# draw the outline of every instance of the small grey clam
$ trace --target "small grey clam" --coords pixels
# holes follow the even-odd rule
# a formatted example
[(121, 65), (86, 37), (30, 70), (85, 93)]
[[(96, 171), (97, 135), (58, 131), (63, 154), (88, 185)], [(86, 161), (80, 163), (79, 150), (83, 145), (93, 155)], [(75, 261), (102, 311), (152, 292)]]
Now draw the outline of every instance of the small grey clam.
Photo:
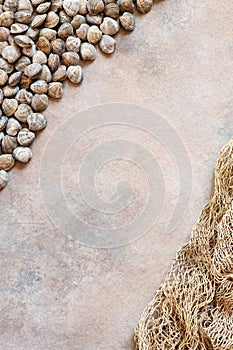
[(12, 153), (14, 149), (18, 146), (17, 138), (13, 136), (6, 135), (2, 138), (1, 145), (1, 146), (3, 153), (8, 153), (8, 154)]
[(84, 43), (81, 45), (80, 52), (81, 56), (83, 60), (87, 61), (91, 61), (95, 60), (97, 53), (96, 49), (93, 44), (88, 43)]
[(22, 129), (22, 126), (18, 120), (14, 118), (9, 118), (9, 119), (6, 126), (6, 133), (10, 136), (16, 136), (18, 132), (18, 131)]
[(84, 16), (80, 14), (76, 14), (78, 15), (74, 16), (71, 22), (71, 24), (74, 30), (78, 29), (79, 28), (81, 24), (86, 23), (86, 19), (85, 16)]
[(115, 39), (108, 35), (103, 35), (99, 43), (99, 48), (100, 46), (101, 51), (107, 54), (111, 54), (115, 51), (116, 43)]
[(53, 74), (52, 79), (55, 82), (63, 82), (67, 77), (67, 73), (66, 66), (64, 65), (60, 65), (57, 69)]
[(8, 83), (10, 87), (17, 86), (19, 83), (21, 78), (22, 72), (16, 72), (12, 74), (9, 77)]
[(77, 65), (75, 66), (69, 66), (67, 70), (67, 76), (70, 81), (75, 84), (80, 84), (83, 78), (83, 71), (81, 66)]
[(47, 121), (43, 114), (37, 113), (32, 113), (27, 117), (27, 121), (29, 130), (34, 131), (39, 131), (45, 128), (47, 124)]
[(48, 89), (48, 85), (46, 81), (42, 80), (36, 80), (35, 82), (30, 85), (30, 89), (34, 92), (32, 93), (42, 94), (46, 94)]
[(79, 28), (76, 30), (76, 34), (78, 38), (79, 38), (83, 41), (85, 41), (87, 37), (87, 33), (90, 26), (86, 23), (82, 23), (84, 24), (81, 24)]
[(48, 104), (48, 96), (45, 94), (35, 94), (32, 99), (31, 104), (32, 109), (36, 112), (41, 112), (45, 110), (47, 108)]
[(48, 12), (45, 23), (44, 24), (45, 27), (48, 28), (52, 28), (56, 27), (59, 22), (59, 16), (53, 11), (49, 11), (51, 12)]
[(76, 0), (76, 1), (63, 0), (63, 8), (65, 12), (66, 12), (68, 16), (72, 17), (76, 15), (78, 13), (79, 9), (79, 1)]
[(5, 85), (8, 80), (8, 74), (2, 69), (0, 69), (0, 86), (1, 86)]
[(18, 108), (15, 113), (15, 116), (20, 122), (25, 123), (27, 122), (27, 117), (32, 113), (32, 109), (31, 108), (28, 104), (22, 104), (24, 103), (20, 104), (19, 104)]
[(47, 57), (45, 53), (43, 51), (37, 50), (34, 54), (32, 58), (32, 63), (38, 63), (42, 65), (47, 63)]
[(24, 70), (25, 75), (32, 79), (33, 79), (39, 76), (42, 70), (42, 65), (38, 63), (33, 63), (26, 66), (26, 68)]
[(2, 190), (7, 185), (8, 181), (8, 175), (7, 171), (3, 170), (0, 170), (0, 190)]
[(2, 90), (3, 92), (4, 97), (7, 98), (11, 98), (16, 97), (14, 96), (18, 93), (19, 89), (19, 86), (16, 86), (12, 87), (8, 85), (7, 85), (5, 86), (4, 86)]
[(136, 5), (137, 9), (140, 13), (144, 14), (150, 11), (152, 7), (153, 3), (153, 0), (136, 0)]
[(4, 154), (0, 155), (0, 170), (4, 170), (7, 171), (14, 167), (15, 162), (13, 156), (10, 154)]
[(114, 35), (119, 31), (120, 27), (118, 21), (110, 17), (105, 17), (101, 25), (100, 24), (100, 28), (103, 33), (107, 35)]
[(15, 98), (18, 102), (19, 103), (26, 104), (30, 104), (32, 99), (33, 95), (30, 91), (28, 91), (24, 88), (22, 89), (20, 89)]
[(104, 8), (104, 2), (101, 0), (88, 0), (87, 3), (87, 8), (88, 12), (92, 15), (95, 15), (99, 13), (103, 12)]
[(23, 163), (27, 163), (32, 157), (32, 152), (30, 148), (28, 147), (24, 147), (20, 146), (16, 148), (15, 148), (13, 152), (13, 157), (18, 161)]
[(78, 54), (79, 53), (73, 52), (64, 52), (62, 55), (62, 64), (68, 67), (69, 66), (74, 65), (72, 66), (79, 64), (80, 58)]
[(25, 147), (31, 145), (35, 139), (35, 133), (26, 128), (22, 128), (24, 129), (20, 130), (17, 136), (17, 140), (20, 145)]
[(69, 36), (66, 40), (65, 46), (66, 44), (66, 50), (69, 51), (78, 53), (80, 49), (81, 43), (81, 42), (80, 38), (72, 36)]
[(94, 45), (98, 43), (100, 40), (102, 36), (102, 31), (97, 27), (99, 26), (94, 25), (92, 27), (91, 25), (89, 29), (88, 30), (87, 35), (87, 39), (89, 43)]
[(5, 98), (3, 101), (2, 106), (2, 110), (4, 114), (4, 115), (9, 116), (13, 115), (15, 111), (16, 111), (18, 107), (18, 103), (16, 99), (11, 99)]
[(2, 52), (2, 57), (6, 60), (11, 64), (15, 62), (20, 58), (21, 54), (20, 50), (17, 46), (13, 45), (8, 45), (10, 46), (5, 47)]
[(53, 98), (57, 99), (62, 97), (63, 93), (63, 84), (60, 82), (51, 82), (50, 84), (49, 82), (48, 89), (48, 95)]
[(48, 58), (48, 66), (50, 69), (50, 70), (52, 73), (55, 72), (60, 64), (60, 58), (58, 54), (55, 54), (51, 53)]
[(129, 12), (124, 12), (122, 16), (120, 16), (119, 20), (123, 28), (128, 31), (133, 31), (135, 27), (135, 18), (133, 14)]

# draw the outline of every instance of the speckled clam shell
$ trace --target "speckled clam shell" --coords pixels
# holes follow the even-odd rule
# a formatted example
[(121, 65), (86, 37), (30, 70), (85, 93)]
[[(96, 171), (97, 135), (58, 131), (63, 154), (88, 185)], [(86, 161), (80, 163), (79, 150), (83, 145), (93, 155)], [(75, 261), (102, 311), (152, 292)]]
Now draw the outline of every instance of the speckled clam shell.
[(39, 76), (42, 70), (42, 65), (38, 63), (31, 63), (33, 64), (29, 64), (24, 70), (25, 75), (32, 79), (33, 79)]
[(66, 40), (68, 37), (73, 35), (73, 32), (74, 30), (71, 24), (67, 22), (65, 23), (64, 23), (59, 27), (58, 32), (58, 37), (62, 38), (60, 39)]
[(45, 80), (47, 83), (51, 82), (52, 78), (52, 75), (50, 70), (47, 65), (42, 65), (42, 70), (38, 78), (39, 79)]
[(87, 38), (88, 42), (94, 45), (98, 43), (100, 40), (102, 36), (102, 31), (95, 25), (91, 26), (88, 30), (87, 34)]
[(46, 37), (40, 36), (36, 43), (36, 45), (37, 49), (43, 52), (47, 55), (49, 55), (51, 51), (51, 44), (50, 42)]
[(15, 116), (20, 122), (25, 123), (27, 122), (27, 118), (32, 112), (32, 110), (30, 106), (26, 104), (19, 104), (18, 108), (15, 113)]
[(101, 51), (107, 54), (112, 54), (115, 50), (116, 46), (116, 42), (115, 39), (108, 35), (103, 35), (99, 43), (99, 48), (100, 46)]
[(7, 185), (8, 181), (8, 175), (7, 171), (3, 170), (0, 170), (0, 190), (1, 190)]
[(87, 8), (88, 12), (92, 15), (95, 15), (99, 13), (103, 12), (104, 8), (104, 2), (101, 0), (88, 0), (87, 3)]
[(50, 70), (52, 73), (55, 72), (60, 64), (60, 58), (58, 54), (55, 54), (51, 53), (48, 58), (48, 66), (50, 69)]
[(133, 31), (135, 28), (135, 18), (133, 14), (128, 12), (124, 12), (122, 16), (120, 16), (119, 20), (123, 28), (128, 31)]
[(119, 7), (121, 13), (127, 12), (131, 12), (132, 13), (134, 9), (134, 7), (133, 0), (118, 0), (117, 3)]
[(79, 14), (75, 15), (77, 16), (74, 16), (71, 22), (71, 24), (74, 30), (78, 29), (82, 23), (86, 23), (86, 19), (83, 15)]
[(65, 12), (66, 12), (68, 16), (72, 17), (76, 15), (78, 13), (79, 9), (79, 1), (72, 1), (64, 0), (63, 3), (63, 8)]
[(21, 11), (23, 10), (31, 12), (33, 11), (32, 2), (31, 4), (30, 0), (18, 0), (18, 10)]
[(4, 170), (7, 171), (14, 167), (15, 162), (13, 156), (10, 154), (4, 154), (0, 155), (0, 170)]
[(22, 128), (24, 129), (20, 130), (17, 136), (17, 140), (20, 145), (25, 147), (31, 145), (35, 139), (35, 133), (26, 128)]
[(11, 74), (8, 81), (9, 86), (13, 87), (18, 85), (20, 81), (22, 74), (22, 72), (16, 72), (12, 74)]
[(12, 11), (6, 11), (0, 14), (0, 26), (5, 27), (9, 27), (13, 24), (14, 20), (14, 12)]
[(9, 118), (9, 119), (6, 126), (6, 133), (10, 136), (16, 136), (18, 132), (18, 131), (22, 129), (22, 126), (18, 120), (14, 118)]
[(33, 93), (42, 94), (46, 94), (48, 89), (48, 85), (46, 81), (42, 80), (37, 80), (29, 86), (31, 87), (30, 88)]
[(65, 65), (60, 65), (57, 70), (53, 73), (52, 80), (55, 82), (63, 82), (67, 77), (67, 70)]
[(19, 103), (26, 104), (30, 104), (32, 100), (33, 94), (29, 91), (28, 91), (24, 88), (20, 90), (17, 94), (15, 98), (18, 102)]
[(28, 77), (23, 73), (21, 77), (20, 83), (19, 84), (21, 89), (28, 89), (31, 83), (32, 83), (32, 79)]
[(27, 117), (27, 121), (29, 130), (34, 131), (39, 131), (45, 128), (47, 124), (47, 121), (43, 114), (37, 113), (32, 113)]
[(13, 72), (14, 68), (14, 65), (9, 63), (8, 61), (3, 58), (0, 58), (0, 69), (2, 69), (7, 73), (9, 74)]
[(69, 36), (66, 40), (65, 46), (66, 44), (66, 50), (69, 51), (78, 53), (80, 49), (81, 43), (81, 42), (80, 38), (72, 36)]
[(28, 25), (21, 23), (13, 23), (11, 26), (10, 30), (11, 34), (21, 34), (27, 31), (29, 27), (28, 26)]
[(70, 81), (75, 84), (80, 84), (83, 78), (83, 74), (82, 67), (78, 65), (76, 66), (72, 66), (68, 67), (67, 72), (67, 76)]
[(106, 5), (105, 4), (104, 12), (105, 16), (110, 17), (114, 19), (117, 19), (119, 16), (119, 8), (118, 4), (114, 3), (110, 3)]
[(8, 80), (8, 75), (4, 70), (0, 69), (0, 86), (1, 86), (5, 85)]
[(15, 97), (15, 96), (18, 92), (20, 88), (19, 87), (19, 86), (12, 87), (8, 85), (7, 85), (5, 86), (4, 86), (2, 90), (3, 92), (4, 97), (8, 98), (12, 98)]
[(95, 25), (100, 25), (102, 23), (103, 19), (103, 14), (91, 15), (89, 13), (86, 15), (86, 19), (88, 23), (88, 24)]
[(36, 9), (37, 13), (40, 14), (46, 13), (49, 9), (51, 5), (51, 1), (47, 2), (45, 2), (38, 5)]
[(54, 40), (55, 39), (57, 34), (56, 30), (49, 28), (42, 28), (40, 31), (39, 36), (44, 37), (50, 41)]
[(48, 95), (53, 98), (58, 99), (62, 97), (63, 93), (63, 84), (60, 82), (51, 82), (50, 84), (49, 82), (48, 89)]
[(24, 147), (20, 146), (16, 148), (15, 148), (13, 152), (13, 157), (18, 161), (23, 163), (27, 163), (32, 157), (32, 152), (30, 148), (28, 147)]
[(4, 27), (0, 27), (0, 42), (7, 41), (10, 33), (10, 30), (8, 28)]
[(2, 110), (4, 114), (4, 115), (9, 116), (13, 115), (15, 111), (16, 111), (18, 107), (18, 103), (16, 99), (9, 99), (5, 98), (3, 101), (2, 106)]
[(8, 117), (4, 116), (0, 116), (0, 131), (4, 130), (6, 126), (8, 121)]
[(24, 47), (30, 47), (34, 44), (33, 40), (26, 35), (16, 35), (14, 38), (15, 43), (19, 46), (23, 48)]
[(44, 26), (47, 28), (52, 28), (56, 27), (59, 22), (59, 17), (54, 11), (50, 11), (47, 15), (46, 19), (44, 23)]
[(100, 26), (101, 31), (105, 34), (108, 35), (114, 35), (119, 31), (120, 27), (118, 22), (112, 18), (108, 17), (105, 17), (101, 25)]
[(143, 14), (148, 13), (151, 9), (153, 4), (153, 0), (136, 0), (136, 6), (138, 11)]
[(12, 136), (6, 135), (2, 138), (1, 145), (1, 146), (3, 153), (8, 153), (8, 154), (12, 153), (14, 149), (18, 146), (17, 138)]
[(65, 52), (65, 44), (64, 40), (60, 39), (62, 38), (58, 38), (56, 39), (51, 42), (51, 46), (52, 52), (57, 54), (60, 55)]
[(78, 38), (79, 37), (82, 41), (85, 41), (87, 37), (87, 33), (90, 26), (86, 23), (82, 23), (84, 24), (81, 24), (79, 28), (76, 30), (76, 34)]
[(35, 28), (29, 27), (26, 33), (24, 33), (34, 41), (36, 41), (38, 38), (40, 31), (38, 28)]
[(68, 66), (75, 65), (79, 64), (80, 58), (78, 53), (74, 52), (66, 52), (62, 54), (62, 64), (68, 67)]
[(42, 65), (47, 63), (47, 57), (45, 53), (39, 50), (37, 50), (34, 54), (32, 58), (32, 63), (38, 63)]
[(32, 109), (36, 112), (41, 112), (45, 110), (48, 106), (48, 96), (45, 94), (35, 94), (32, 99), (31, 104)]
[(22, 53), (27, 56), (31, 58), (35, 53), (36, 51), (36, 45), (34, 44), (29, 47), (26, 47), (22, 48)]
[[(32, 17), (32, 12), (27, 10), (23, 10), (15, 12), (14, 17), (15, 21), (19, 22), (17, 23), (29, 24), (31, 23)], [(12, 21), (11, 25), (13, 23)]]
[(31, 62), (29, 58), (30, 57), (25, 56), (21, 56), (23, 57), (20, 57), (18, 61), (17, 61), (15, 65), (15, 69), (20, 72), (23, 72), (24, 70)]
[(21, 54), (20, 50), (17, 46), (13, 45), (8, 45), (10, 46), (5, 47), (2, 52), (2, 57), (6, 60), (11, 64), (15, 62), (20, 58)]
[(87, 61), (91, 61), (95, 60), (97, 53), (96, 49), (93, 44), (88, 43), (84, 43), (81, 45), (80, 52), (81, 56), (83, 60)]

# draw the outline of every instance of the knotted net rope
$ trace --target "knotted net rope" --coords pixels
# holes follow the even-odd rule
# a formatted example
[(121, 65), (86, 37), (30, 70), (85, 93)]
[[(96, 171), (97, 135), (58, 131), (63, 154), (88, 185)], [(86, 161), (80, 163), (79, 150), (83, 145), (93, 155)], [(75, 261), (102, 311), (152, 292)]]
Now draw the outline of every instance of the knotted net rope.
[(189, 242), (181, 248), (173, 262), (170, 270), (166, 275), (164, 284), (160, 286), (153, 299), (145, 309), (135, 330), (136, 350), (170, 350), (174, 349), (185, 350), (191, 349), (196, 350), (233, 350), (233, 344), (233, 139), (222, 149), (219, 155), (215, 170), (214, 190), (209, 203), (205, 206), (192, 230)]

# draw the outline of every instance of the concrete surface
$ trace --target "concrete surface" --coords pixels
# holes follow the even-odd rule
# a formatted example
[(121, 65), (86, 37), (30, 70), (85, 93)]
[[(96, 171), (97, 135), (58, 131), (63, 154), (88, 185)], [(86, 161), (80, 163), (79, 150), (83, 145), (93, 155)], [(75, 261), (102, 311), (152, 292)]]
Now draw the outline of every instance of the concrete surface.
[[(233, 25), (232, 18), (233, 4), (231, 0), (220, 2), (216, 0), (168, 0), (155, 4), (150, 14), (137, 17), (137, 29), (130, 35), (117, 36), (117, 52), (110, 58), (99, 56), (94, 63), (85, 67), (85, 78), (81, 86), (76, 88), (67, 85), (62, 102), (51, 103), (46, 114), (50, 124), (33, 145), (34, 159), (25, 167), (18, 166), (11, 171), (9, 184), (0, 196), (1, 273), (0, 292), (1, 315), (0, 330), (0, 349), (7, 350), (75, 350), (133, 350), (133, 329), (144, 308), (163, 279), (176, 252), (188, 238), (191, 228), (203, 206), (210, 196), (215, 162), (219, 149), (232, 137), (233, 83)], [(62, 234), (48, 217), (42, 198), (39, 181), (39, 171), (46, 145), (52, 134), (68, 117), (88, 107), (111, 102), (132, 103), (155, 111), (171, 123), (181, 137), (188, 151), (193, 173), (192, 196), (186, 215), (181, 225), (170, 235), (164, 234), (163, 229), (155, 226), (139, 240), (122, 248), (108, 249), (96, 249), (84, 246)], [(103, 185), (113, 175), (103, 172), (99, 181), (101, 194), (108, 196), (108, 190)], [(171, 178), (168, 196), (168, 210), (172, 209), (173, 182)], [(95, 137), (99, 140), (104, 137), (101, 132)], [(173, 171), (168, 165), (168, 174)]]

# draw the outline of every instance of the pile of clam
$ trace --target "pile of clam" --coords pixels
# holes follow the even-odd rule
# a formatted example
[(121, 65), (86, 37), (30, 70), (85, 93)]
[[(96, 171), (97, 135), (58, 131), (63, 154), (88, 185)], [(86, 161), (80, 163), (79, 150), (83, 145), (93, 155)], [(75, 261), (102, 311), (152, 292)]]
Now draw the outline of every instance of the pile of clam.
[(16, 161), (27, 163), (32, 157), (30, 146), (35, 139), (36, 133), (46, 127), (47, 122), (45, 116), (41, 113), (48, 107), (48, 97), (56, 99), (61, 98), (63, 93), (63, 83), (66, 79), (75, 84), (79, 84), (83, 78), (82, 61), (94, 61), (97, 54), (97, 45), (104, 54), (112, 54), (116, 46), (116, 42), (113, 36), (122, 28), (131, 32), (135, 26), (134, 8), (141, 13), (147, 13), (152, 8), (153, 0), (76, 0), (72, 1), (60, 0), (47, 1), (43, 0), (0, 0), (0, 136), (0, 189), (4, 188), (8, 181), (8, 172), (14, 165)]

